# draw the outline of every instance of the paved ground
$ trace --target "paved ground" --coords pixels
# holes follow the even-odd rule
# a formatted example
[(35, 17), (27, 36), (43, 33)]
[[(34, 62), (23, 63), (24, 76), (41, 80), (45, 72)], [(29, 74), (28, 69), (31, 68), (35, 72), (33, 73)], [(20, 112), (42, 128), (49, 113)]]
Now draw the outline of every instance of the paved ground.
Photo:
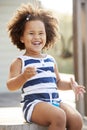
[(20, 106), (20, 102), (21, 98), (19, 91), (18, 93), (10, 92), (8, 93), (0, 93), (0, 107), (19, 107)]

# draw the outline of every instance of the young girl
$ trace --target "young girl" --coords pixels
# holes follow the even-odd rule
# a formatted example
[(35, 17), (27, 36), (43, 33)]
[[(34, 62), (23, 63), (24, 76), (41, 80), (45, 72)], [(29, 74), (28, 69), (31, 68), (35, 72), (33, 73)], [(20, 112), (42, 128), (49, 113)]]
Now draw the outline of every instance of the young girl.
[(45, 9), (35, 9), (29, 4), (24, 4), (26, 5), (21, 5), (21, 6), (17, 11), (13, 18), (11, 20), (8, 25), (8, 29), (9, 35), (13, 44), (17, 46), (20, 50), (25, 50), (25, 53), (22, 55), (17, 57), (12, 63), (10, 67), (9, 77), (7, 82), (7, 86), (9, 90), (14, 91), (21, 88), (22, 92), (22, 98), (21, 102), (23, 106), (23, 111), (24, 117), (27, 122), (34, 122), (40, 125), (47, 126), (49, 130), (65, 130), (66, 127), (67, 129), (68, 130), (81, 130), (82, 128), (82, 119), (80, 114), (74, 109), (70, 106), (62, 102), (62, 101), (59, 96), (57, 88), (63, 90), (68, 90), (73, 89), (75, 93), (76, 94), (85, 92), (84, 87), (76, 84), (76, 82), (71, 79), (70, 82), (61, 80), (59, 74), (56, 63), (53, 57), (47, 54), (42, 53), (43, 49), (47, 49), (55, 43), (57, 38), (58, 38), (58, 22), (57, 20), (52, 13), (52, 12)]

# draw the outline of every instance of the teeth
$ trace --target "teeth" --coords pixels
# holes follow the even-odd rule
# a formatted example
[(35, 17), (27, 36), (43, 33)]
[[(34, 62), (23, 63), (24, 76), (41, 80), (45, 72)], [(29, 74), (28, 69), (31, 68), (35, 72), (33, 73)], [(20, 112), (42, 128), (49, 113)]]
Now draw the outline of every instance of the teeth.
[(40, 42), (35, 42), (32, 44), (36, 45), (40, 45)]

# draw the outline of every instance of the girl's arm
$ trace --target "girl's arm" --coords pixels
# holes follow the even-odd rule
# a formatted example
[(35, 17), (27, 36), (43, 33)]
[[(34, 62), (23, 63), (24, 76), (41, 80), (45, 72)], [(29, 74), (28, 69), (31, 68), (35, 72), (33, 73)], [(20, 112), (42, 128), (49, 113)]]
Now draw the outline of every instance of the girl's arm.
[(36, 74), (35, 68), (33, 67), (27, 67), (22, 74), (22, 71), (21, 73), (22, 65), (21, 59), (16, 59), (16, 60), (12, 62), (11, 67), (10, 65), (9, 77), (7, 81), (7, 86), (9, 90), (13, 91), (21, 88), (26, 81), (30, 78)]
[(71, 90), (72, 89), (71, 86), (70, 81), (65, 80), (60, 78), (59, 72), (58, 71), (56, 63), (55, 65), (55, 71), (57, 82), (57, 86), (59, 90)]
[(71, 78), (70, 77), (70, 81), (67, 81), (63, 79), (63, 80), (60, 78), (58, 70), (56, 64), (55, 67), (55, 71), (57, 79), (57, 86), (59, 90), (73, 90), (75, 94), (76, 99), (78, 100), (78, 96), (79, 94), (83, 96), (83, 93), (85, 93), (85, 87), (81, 85), (79, 85), (75, 82), (77, 81), (75, 81)]

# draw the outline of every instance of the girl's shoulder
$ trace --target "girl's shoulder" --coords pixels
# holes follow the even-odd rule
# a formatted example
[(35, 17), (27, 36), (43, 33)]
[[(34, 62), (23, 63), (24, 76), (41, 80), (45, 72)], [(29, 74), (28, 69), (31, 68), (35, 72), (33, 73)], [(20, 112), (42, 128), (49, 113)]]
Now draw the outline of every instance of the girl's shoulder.
[(24, 55), (20, 55), (16, 57), (19, 59), (24, 60), (25, 60), (29, 58), (28, 56)]
[(16, 58), (11, 62), (10, 66), (10, 70), (13, 70), (11, 71), (16, 70), (20, 70), (20, 69), (22, 65), (22, 61), (20, 59)]
[(55, 62), (55, 58), (52, 56), (48, 54), (47, 57), (48, 58)]

